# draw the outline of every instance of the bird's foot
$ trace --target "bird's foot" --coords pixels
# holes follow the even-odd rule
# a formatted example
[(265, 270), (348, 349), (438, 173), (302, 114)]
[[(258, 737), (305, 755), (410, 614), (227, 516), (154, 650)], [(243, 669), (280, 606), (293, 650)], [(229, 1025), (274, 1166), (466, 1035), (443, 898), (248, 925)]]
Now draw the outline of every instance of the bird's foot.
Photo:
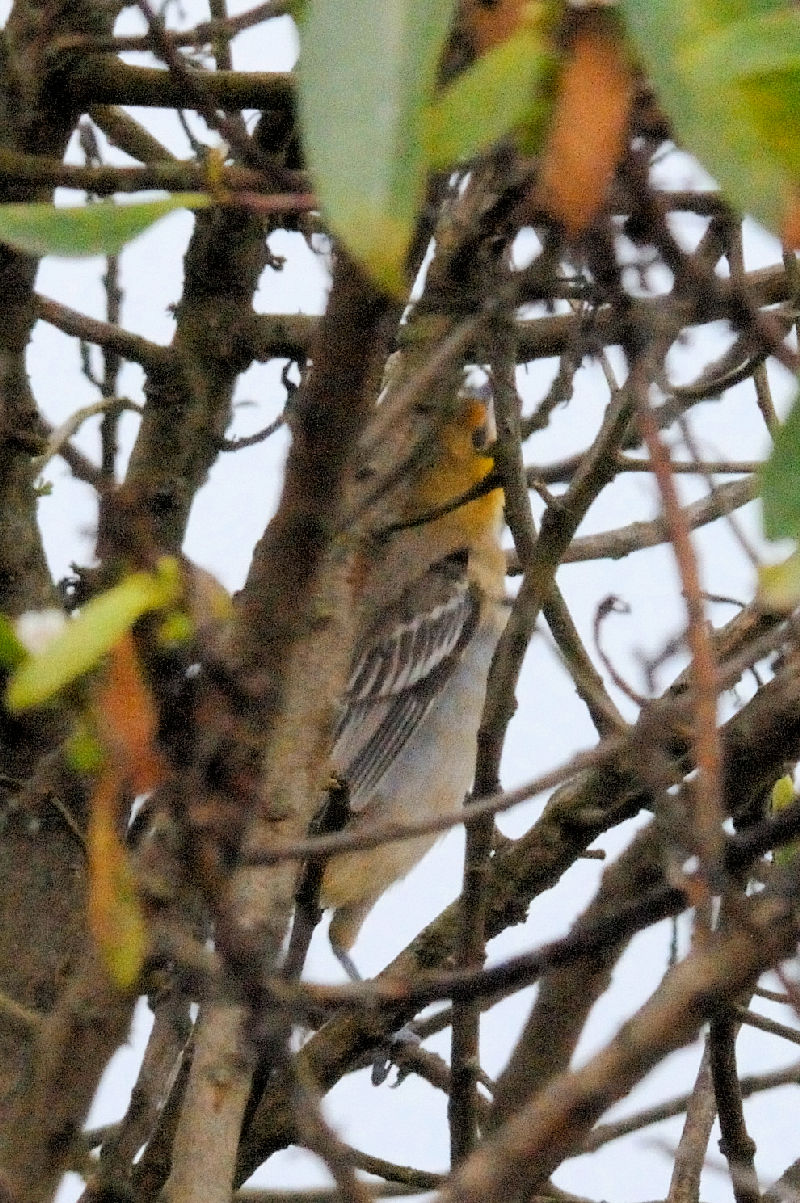
[(402, 1075), (402, 1053), (406, 1048), (420, 1046), (421, 1039), (411, 1026), (406, 1024), (390, 1038), (387, 1044), (377, 1051), (372, 1066), (371, 1081), (374, 1086), (378, 1086), (384, 1083), (388, 1077), (393, 1065), (397, 1063), (400, 1070), (400, 1077), (395, 1085), (399, 1085)]

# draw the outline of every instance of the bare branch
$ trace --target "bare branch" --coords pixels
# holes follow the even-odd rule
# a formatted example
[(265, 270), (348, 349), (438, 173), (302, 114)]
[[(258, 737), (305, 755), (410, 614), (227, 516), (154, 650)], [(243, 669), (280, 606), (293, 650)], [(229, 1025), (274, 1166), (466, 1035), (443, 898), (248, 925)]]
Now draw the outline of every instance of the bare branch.
[(715, 934), (667, 975), (658, 991), (622, 1028), (616, 1037), (580, 1070), (560, 1075), (539, 1095), (511, 1119), (457, 1171), (439, 1196), (443, 1203), (495, 1202), (512, 1195), (534, 1193), (568, 1154), (579, 1149), (585, 1134), (600, 1115), (669, 1052), (691, 1041), (700, 1026), (721, 1003), (734, 1000), (737, 993), (754, 985), (759, 974), (792, 953), (798, 933), (788, 904), (780, 898), (763, 894), (758, 900), (747, 900), (747, 927)]
[(37, 294), (35, 298), (37, 316), (65, 333), (85, 340), (101, 347), (112, 349), (124, 359), (138, 363), (148, 372), (157, 373), (168, 371), (173, 367), (173, 358), (169, 349), (150, 342), (142, 337), (130, 333), (117, 326), (87, 316), (59, 302)]
[(745, 1124), (736, 1058), (735, 1044), (739, 1026), (732, 1011), (723, 1011), (714, 1017), (709, 1028), (708, 1045), (714, 1094), (720, 1123), (720, 1149), (728, 1161), (736, 1203), (758, 1203), (761, 1197), (754, 1162), (756, 1144), (749, 1135)]
[(706, 1044), (692, 1093), (688, 1100), (685, 1120), (680, 1142), (676, 1151), (668, 1196), (668, 1203), (699, 1203), (701, 1176), (706, 1161), (708, 1144), (716, 1114), (716, 1102), (711, 1080), (708, 1048)]

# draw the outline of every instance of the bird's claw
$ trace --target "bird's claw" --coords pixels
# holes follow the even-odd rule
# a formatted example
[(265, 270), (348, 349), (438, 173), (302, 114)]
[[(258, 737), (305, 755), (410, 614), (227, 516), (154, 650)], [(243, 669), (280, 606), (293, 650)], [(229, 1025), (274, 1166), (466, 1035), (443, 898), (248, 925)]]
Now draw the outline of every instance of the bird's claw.
[(398, 1032), (393, 1035), (387, 1045), (377, 1051), (372, 1066), (371, 1081), (374, 1086), (379, 1086), (386, 1081), (393, 1065), (398, 1064), (398, 1078), (395, 1086), (399, 1085), (404, 1075), (402, 1066), (398, 1062), (395, 1054), (399, 1051), (410, 1046), (417, 1046), (422, 1042), (419, 1036), (410, 1025), (404, 1025)]

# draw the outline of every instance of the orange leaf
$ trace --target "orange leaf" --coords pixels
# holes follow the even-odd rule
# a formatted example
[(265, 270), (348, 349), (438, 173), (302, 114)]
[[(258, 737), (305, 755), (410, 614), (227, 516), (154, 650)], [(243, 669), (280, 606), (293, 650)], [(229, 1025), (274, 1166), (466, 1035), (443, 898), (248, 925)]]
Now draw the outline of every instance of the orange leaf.
[(490, 5), (476, 0), (465, 0), (462, 10), (464, 22), (471, 36), (472, 44), (477, 54), (482, 55), (488, 50), (506, 40), (517, 30), (521, 22), (524, 9), (529, 7), (531, 0), (498, 0)]
[(106, 768), (99, 776), (92, 799), (87, 837), (89, 867), (88, 924), (110, 978), (121, 989), (131, 988), (138, 979), (146, 953), (147, 937), (133, 876), (127, 856), (118, 834), (118, 811), (121, 783), (114, 770)]
[(787, 248), (797, 250), (800, 246), (800, 194), (796, 190), (790, 200), (781, 233), (781, 240)]
[(109, 654), (107, 666), (96, 699), (97, 729), (119, 776), (135, 793), (142, 793), (153, 788), (165, 773), (164, 763), (156, 745), (157, 715), (151, 692), (144, 678), (132, 635), (128, 632), (115, 645)]
[(582, 15), (561, 74), (549, 135), (541, 167), (536, 202), (562, 223), (572, 238), (584, 231), (602, 207), (616, 168), (624, 151), (633, 89), (631, 70), (617, 25), (610, 14), (592, 9)]

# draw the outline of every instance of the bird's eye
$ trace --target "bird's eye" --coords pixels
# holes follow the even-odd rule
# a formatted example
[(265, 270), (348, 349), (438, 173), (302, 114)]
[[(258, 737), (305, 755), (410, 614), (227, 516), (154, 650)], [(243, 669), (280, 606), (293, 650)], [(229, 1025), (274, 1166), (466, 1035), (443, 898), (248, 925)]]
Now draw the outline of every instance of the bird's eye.
[(473, 429), (471, 436), (473, 445), (476, 450), (482, 450), (486, 447), (488, 440), (488, 425), (485, 423)]

